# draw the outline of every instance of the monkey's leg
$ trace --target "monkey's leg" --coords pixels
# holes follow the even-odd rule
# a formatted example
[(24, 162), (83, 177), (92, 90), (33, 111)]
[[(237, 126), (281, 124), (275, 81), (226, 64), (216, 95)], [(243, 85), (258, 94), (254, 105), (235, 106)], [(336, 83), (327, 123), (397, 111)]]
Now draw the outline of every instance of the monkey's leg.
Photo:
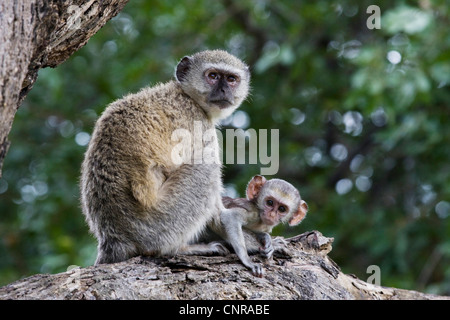
[(205, 231), (207, 224), (215, 218), (218, 219), (221, 209), (220, 202), (221, 180), (220, 165), (201, 164), (197, 165), (184, 164), (170, 174), (161, 186), (158, 192), (158, 197), (151, 208), (146, 209), (141, 222), (144, 227), (137, 236), (139, 240), (140, 251), (147, 252), (156, 252), (161, 255), (184, 254), (198, 254), (202, 255), (223, 254), (227, 252), (224, 246), (218, 243), (202, 244), (191, 244)]
[(245, 266), (251, 270), (252, 274), (258, 277), (263, 277), (263, 270), (260, 264), (253, 263), (248, 254), (242, 229), (242, 222), (240, 218), (240, 214), (237, 208), (231, 209), (224, 209), (221, 213), (221, 221), (223, 226), (225, 230), (225, 235), (227, 240), (232, 246), (235, 252), (241, 261)]
[(134, 174), (133, 179), (131, 183), (131, 187), (132, 193), (135, 199), (142, 205), (146, 208), (149, 208), (153, 205), (156, 198), (159, 190), (166, 179), (166, 177), (163, 169), (153, 163), (149, 165), (143, 165), (136, 170)]

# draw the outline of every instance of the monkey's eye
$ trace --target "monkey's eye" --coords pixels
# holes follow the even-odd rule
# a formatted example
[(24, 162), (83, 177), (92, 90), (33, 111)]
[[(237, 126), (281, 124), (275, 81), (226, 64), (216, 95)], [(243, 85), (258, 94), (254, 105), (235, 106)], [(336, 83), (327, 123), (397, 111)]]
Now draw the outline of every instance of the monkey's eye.
[(214, 72), (210, 72), (207, 76), (211, 79), (213, 80), (217, 80), (219, 77), (218, 73)]
[(270, 199), (266, 201), (266, 203), (268, 206), (272, 206), (273, 204), (273, 200), (270, 200)]
[(287, 210), (286, 209), (284, 206), (279, 206), (278, 210), (283, 213)]
[(236, 76), (232, 75), (228, 75), (227, 78), (227, 82), (232, 83), (234, 83), (238, 80)]

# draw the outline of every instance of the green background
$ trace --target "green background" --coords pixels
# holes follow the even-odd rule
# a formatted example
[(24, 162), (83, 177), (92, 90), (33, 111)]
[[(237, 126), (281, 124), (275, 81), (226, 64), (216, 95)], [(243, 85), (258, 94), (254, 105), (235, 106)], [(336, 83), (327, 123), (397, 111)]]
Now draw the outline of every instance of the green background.
[[(450, 295), (450, 127), (450, 27), (447, 1), (258, 1), (254, 0), (232, 1), (142, 1), (133, 0), (80, 50), (56, 69), (42, 69), (34, 87), (18, 111), (9, 138), (12, 142), (3, 169), (3, 177), (0, 181), (0, 285), (37, 273), (53, 273), (65, 271), (70, 265), (92, 266), (96, 253), (96, 242), (89, 233), (80, 210), (78, 184), (81, 161), (95, 121), (107, 104), (129, 92), (172, 79), (176, 62), (185, 55), (204, 49), (222, 48), (242, 58), (252, 67), (252, 94), (234, 116), (224, 121), (222, 131), (228, 128), (279, 129), (279, 145), (280, 167), (276, 177), (286, 179), (297, 187), (311, 208), (307, 217), (299, 227), (279, 226), (273, 234), (289, 236), (315, 229), (335, 239), (330, 257), (338, 263), (345, 273), (352, 273), (365, 280), (371, 275), (366, 269), (372, 264), (380, 267), (382, 285)], [(230, 194), (243, 196), (246, 183), (263, 165), (225, 165), (224, 181)], [(366, 24), (370, 16), (366, 11), (370, 4), (377, 4), (381, 10), (381, 29), (369, 29)]]

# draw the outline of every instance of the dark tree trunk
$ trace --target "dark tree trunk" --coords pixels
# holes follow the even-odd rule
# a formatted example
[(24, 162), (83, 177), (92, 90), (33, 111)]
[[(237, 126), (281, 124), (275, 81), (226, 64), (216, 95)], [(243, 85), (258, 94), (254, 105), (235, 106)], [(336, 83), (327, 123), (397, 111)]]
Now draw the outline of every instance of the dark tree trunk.
[(86, 44), (90, 37), (94, 35), (107, 21), (119, 13), (129, 0), (105, 0), (101, 1), (93, 0), (88, 1), (82, 0), (61, 1), (57, 0), (8, 0), (0, 2), (0, 143), (0, 178), (2, 170), (2, 165), (10, 144), (8, 137), (17, 110), (37, 79), (38, 69), (46, 67), (55, 67), (66, 60), (76, 51)]

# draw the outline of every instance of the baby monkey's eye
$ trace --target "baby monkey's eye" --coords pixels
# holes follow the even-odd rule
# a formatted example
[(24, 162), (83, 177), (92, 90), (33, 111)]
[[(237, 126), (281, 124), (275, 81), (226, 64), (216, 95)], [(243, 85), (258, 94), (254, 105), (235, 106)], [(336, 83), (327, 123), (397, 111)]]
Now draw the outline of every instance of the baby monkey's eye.
[(283, 213), (287, 210), (286, 209), (284, 206), (279, 206), (278, 210)]
[(274, 205), (273, 204), (273, 200), (270, 200), (270, 199), (266, 201), (266, 204), (270, 206)]

